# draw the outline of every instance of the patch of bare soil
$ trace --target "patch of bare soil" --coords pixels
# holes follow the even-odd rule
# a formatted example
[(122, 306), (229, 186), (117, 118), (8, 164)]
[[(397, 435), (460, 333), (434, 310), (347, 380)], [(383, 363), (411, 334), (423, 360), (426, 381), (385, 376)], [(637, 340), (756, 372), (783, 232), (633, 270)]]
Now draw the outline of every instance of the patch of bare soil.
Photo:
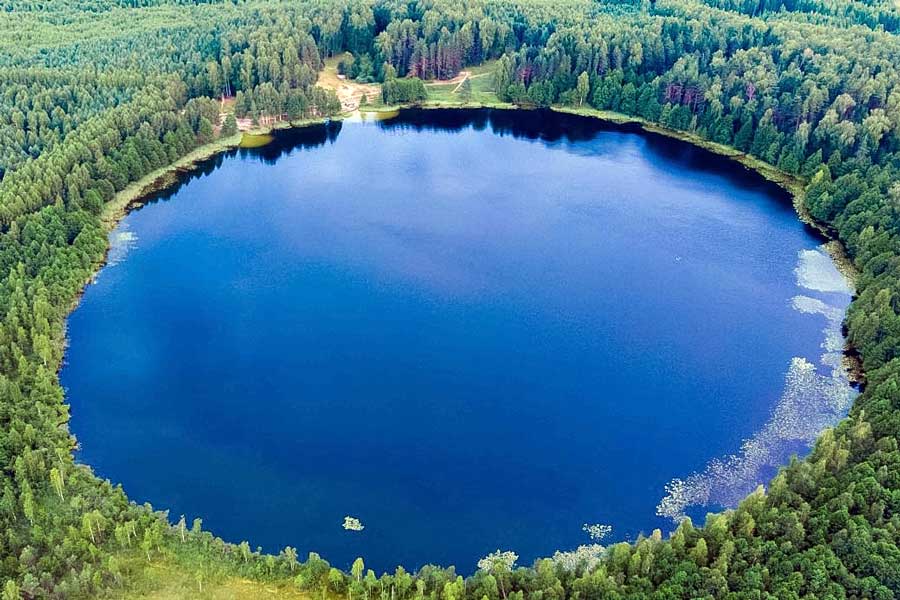
[(342, 112), (349, 113), (358, 109), (364, 95), (368, 102), (381, 97), (381, 86), (377, 84), (365, 84), (352, 81), (337, 73), (336, 64), (333, 59), (328, 62), (323, 70), (319, 75), (316, 85), (320, 87), (334, 91), (342, 105)]

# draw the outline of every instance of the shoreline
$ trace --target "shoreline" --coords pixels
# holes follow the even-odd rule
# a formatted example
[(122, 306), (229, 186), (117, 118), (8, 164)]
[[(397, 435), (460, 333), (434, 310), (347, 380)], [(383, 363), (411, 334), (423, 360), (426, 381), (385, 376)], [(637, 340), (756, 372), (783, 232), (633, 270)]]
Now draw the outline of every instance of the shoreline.
[(165, 189), (177, 183), (179, 174), (192, 172), (199, 163), (214, 157), (218, 154), (238, 147), (243, 134), (236, 134), (227, 138), (220, 139), (198, 147), (169, 165), (158, 169), (131, 183), (115, 194), (114, 198), (105, 205), (100, 215), (101, 222), (107, 233), (111, 232), (129, 212), (132, 208), (143, 204), (147, 196)]
[(249, 130), (239, 132), (226, 138), (220, 138), (196, 148), (169, 165), (157, 169), (137, 181), (131, 183), (115, 194), (114, 198), (104, 205), (100, 218), (102, 224), (109, 234), (131, 210), (145, 204), (144, 200), (150, 195), (164, 190), (179, 183), (179, 176), (193, 172), (200, 164), (213, 158), (222, 153), (241, 148), (244, 136), (267, 136), (278, 130), (309, 127), (325, 123), (330, 120), (343, 120), (345, 115), (331, 118), (320, 118), (297, 121), (279, 121), (269, 126), (259, 126)]
[[(293, 121), (277, 121), (269, 125), (261, 125), (226, 138), (221, 138), (198, 147), (166, 167), (162, 167), (120, 190), (103, 208), (100, 218), (106, 233), (112, 232), (131, 211), (144, 205), (148, 196), (178, 184), (181, 175), (189, 174), (202, 163), (218, 155), (241, 147), (245, 136), (268, 136), (279, 130), (298, 129), (319, 125), (332, 121), (359, 119), (367, 120), (366, 115), (390, 119), (400, 110), (411, 108), (427, 110), (474, 110), (483, 109), (513, 111), (534, 110), (503, 102), (480, 102), (452, 103), (439, 101), (417, 105), (405, 104), (384, 106), (360, 107), (353, 111), (335, 116)], [(649, 122), (642, 118), (621, 113), (582, 107), (552, 106), (547, 109), (555, 112), (593, 119), (621, 126), (634, 125), (646, 132), (678, 140), (729, 159), (752, 171), (786, 191), (790, 196), (792, 205), (800, 222), (816, 231), (822, 238), (824, 248), (851, 289), (851, 303), (856, 297), (856, 285), (859, 273), (842, 242), (837, 238), (830, 227), (812, 217), (805, 205), (805, 181), (757, 158), (728, 146), (707, 140), (689, 132), (674, 130)], [(848, 338), (844, 335), (843, 363), (845, 374), (853, 385), (864, 387), (866, 378), (858, 350), (850, 344)], [(110, 248), (109, 243), (103, 257), (86, 284), (92, 281), (106, 264)], [(77, 307), (84, 290), (74, 301), (69, 313)], [(266, 142), (252, 147), (263, 146)]]
[(620, 125), (633, 124), (648, 132), (679, 140), (732, 160), (777, 185), (790, 194), (792, 203), (799, 220), (819, 233), (823, 238), (826, 249), (840, 272), (854, 289), (859, 273), (842, 244), (835, 236), (833, 230), (828, 225), (817, 220), (810, 214), (805, 205), (805, 181), (801, 178), (782, 171), (776, 167), (745, 153), (725, 145), (706, 140), (692, 133), (669, 129), (647, 121), (645, 119), (608, 111), (591, 109), (564, 107), (550, 107), (552, 111), (594, 118)]
[[(182, 181), (182, 176), (193, 172), (205, 162), (221, 154), (241, 148), (244, 136), (268, 136), (280, 130), (314, 127), (332, 121), (380, 119), (376, 114), (381, 113), (385, 119), (390, 119), (400, 110), (411, 108), (434, 110), (486, 109), (516, 111), (529, 109), (507, 104), (442, 104), (416, 106), (406, 105), (359, 110), (329, 118), (321, 118), (290, 122), (282, 121), (240, 132), (227, 138), (218, 139), (198, 147), (169, 165), (160, 168), (120, 190), (103, 208), (100, 217), (101, 224), (108, 236), (130, 212), (144, 206), (149, 196), (177, 185)], [(803, 203), (804, 182), (746, 154), (688, 133), (667, 129), (624, 114), (590, 109), (572, 109), (568, 107), (552, 107), (548, 110), (599, 120), (616, 125), (634, 125), (646, 132), (676, 139), (730, 159), (753, 171), (788, 192), (799, 220), (816, 231), (824, 240), (823, 245), (839, 270), (851, 286), (851, 301), (856, 299), (855, 285), (857, 273), (843, 245), (824, 224), (818, 223), (808, 214)], [(862, 391), (866, 378), (858, 352), (849, 344), (844, 326), (842, 361), (844, 375), (850, 384)], [(68, 317), (79, 305), (87, 287), (107, 264), (111, 246), (108, 240), (106, 250), (70, 307), (63, 323), (62, 342), (62, 359), (57, 367), (57, 376), (62, 368), (68, 348)], [(77, 468), (86, 469), (95, 476), (92, 464), (74, 460)], [(78, 452), (80, 444), (76, 438), (71, 451)], [(166, 509), (153, 507), (154, 512)], [(63, 402), (68, 404), (68, 398), (64, 397)], [(821, 438), (821, 432), (813, 445)]]

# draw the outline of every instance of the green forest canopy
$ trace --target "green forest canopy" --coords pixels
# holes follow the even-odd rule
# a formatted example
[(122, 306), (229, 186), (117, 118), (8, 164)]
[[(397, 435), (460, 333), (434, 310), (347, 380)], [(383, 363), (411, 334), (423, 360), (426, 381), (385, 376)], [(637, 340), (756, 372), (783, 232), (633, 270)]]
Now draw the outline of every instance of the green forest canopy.
[[(279, 582), (326, 597), (379, 595), (394, 600), (557, 600), (563, 598), (900, 598), (900, 65), (900, 10), (893, 0), (663, 0), (622, 3), (581, 0), (327, 0), (203, 2), (139, 0), (0, 0), (0, 503), (0, 582), (3, 599), (89, 597), (129, 588), (147, 562), (166, 560), (198, 572), (198, 578), (226, 575)], [(685, 520), (667, 540), (658, 533), (604, 549), (591, 545), (517, 568), (514, 555), (499, 552), (466, 581), (450, 567), (365, 575), (362, 560), (344, 574), (313, 554), (301, 564), (293, 547), (276, 556), (224, 542), (182, 520), (173, 527), (164, 514), (130, 503), (123, 492), (73, 462), (67, 407), (57, 376), (63, 349), (65, 316), (103, 259), (108, 244), (101, 213), (119, 190), (220, 136), (219, 97), (234, 96), (237, 115), (259, 120), (324, 118), (341, 110), (335, 95), (314, 85), (325, 59), (349, 50), (358, 77), (383, 82), (386, 101), (422, 102), (422, 79), (454, 77), (462, 68), (496, 60), (491, 82), (497, 101), (528, 107), (566, 104), (622, 113), (749, 154), (802, 183), (804, 208), (842, 242), (860, 274), (846, 321), (848, 339), (859, 354), (868, 380), (848, 418), (822, 436), (809, 458), (793, 462), (734, 510), (708, 517), (703, 528)]]

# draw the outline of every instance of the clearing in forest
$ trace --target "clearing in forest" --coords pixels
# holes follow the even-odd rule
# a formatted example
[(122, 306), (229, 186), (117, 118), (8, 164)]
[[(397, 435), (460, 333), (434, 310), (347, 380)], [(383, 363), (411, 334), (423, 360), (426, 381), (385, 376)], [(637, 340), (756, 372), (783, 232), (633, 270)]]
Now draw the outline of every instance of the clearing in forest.
[(262, 582), (236, 576), (195, 572), (185, 566), (174, 562), (165, 561), (151, 563), (139, 569), (131, 578), (129, 587), (101, 597), (119, 600), (190, 600), (200, 597), (215, 600), (311, 600), (310, 595), (303, 591), (290, 579), (266, 582)]
[(338, 74), (337, 69), (338, 63), (343, 59), (349, 57), (349, 53), (339, 55), (326, 59), (324, 69), (320, 72), (316, 85), (325, 89), (333, 90), (342, 104), (342, 112), (352, 112), (358, 109), (364, 95), (368, 102), (381, 102), (381, 85), (372, 83), (366, 84), (356, 82)]
[[(446, 103), (472, 102), (478, 104), (494, 104), (497, 100), (493, 87), (493, 76), (492, 78), (494, 60), (476, 67), (470, 67), (460, 73), (454, 78), (447, 80), (430, 80), (425, 83), (429, 102)], [(471, 96), (465, 99), (461, 93), (465, 81), (469, 81)]]

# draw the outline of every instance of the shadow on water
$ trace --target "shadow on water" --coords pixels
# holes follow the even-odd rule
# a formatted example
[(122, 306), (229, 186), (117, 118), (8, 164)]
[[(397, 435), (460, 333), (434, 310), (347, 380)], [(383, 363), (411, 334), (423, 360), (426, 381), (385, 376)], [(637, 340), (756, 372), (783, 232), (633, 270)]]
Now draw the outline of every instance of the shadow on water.
[[(387, 130), (406, 130), (457, 133), (470, 128), (479, 132), (489, 128), (496, 135), (541, 142), (549, 147), (563, 147), (574, 152), (584, 152), (584, 142), (589, 142), (606, 133), (627, 133), (639, 135), (651, 155), (670, 166), (673, 170), (702, 172), (722, 177), (727, 184), (759, 192), (762, 197), (773, 200), (772, 204), (790, 215), (795, 212), (791, 194), (782, 187), (730, 158), (681, 140), (646, 130), (636, 123), (619, 124), (591, 117), (548, 110), (458, 109), (407, 109), (399, 112), (398, 117), (378, 122), (378, 126)], [(822, 240), (826, 239), (818, 229), (804, 223), (807, 232)]]
[[(451, 109), (404, 109), (394, 118), (376, 121), (376, 126), (385, 130), (454, 133), (470, 129), (477, 131), (489, 130), (496, 135), (541, 142), (549, 147), (561, 147), (574, 152), (583, 150), (583, 143), (592, 141), (605, 133), (629, 133), (639, 135), (650, 153), (676, 170), (705, 172), (722, 177), (730, 184), (759, 192), (765, 197), (775, 200), (773, 204), (788, 212), (794, 212), (791, 195), (777, 184), (769, 181), (750, 169), (738, 166), (733, 160), (687, 142), (644, 130), (635, 123), (618, 124), (589, 117), (546, 110)], [(173, 197), (186, 182), (211, 174), (227, 158), (238, 155), (244, 158), (256, 159), (270, 165), (300, 149), (310, 149), (336, 142), (342, 128), (342, 121), (330, 121), (322, 124), (275, 130), (270, 143), (254, 148), (235, 148), (201, 162), (192, 170), (178, 174), (178, 182), (146, 197), (143, 203), (148, 204)], [(820, 232), (806, 225), (807, 230), (820, 238)]]
[(199, 162), (191, 170), (178, 172), (176, 183), (147, 195), (143, 200), (141, 206), (167, 200), (177, 194), (181, 187), (193, 180), (202, 178), (211, 174), (228, 158), (236, 156), (258, 160), (269, 165), (274, 165), (281, 157), (288, 156), (298, 149), (311, 149), (335, 142), (342, 128), (341, 121), (330, 121), (325, 123), (296, 128), (278, 130), (273, 135), (270, 143), (255, 148), (234, 148)]
[(752, 170), (741, 166), (731, 159), (684, 141), (646, 130), (636, 123), (614, 123), (590, 117), (546, 110), (446, 109), (406, 109), (395, 118), (378, 122), (378, 126), (384, 129), (457, 133), (470, 128), (480, 132), (488, 128), (497, 135), (542, 142), (547, 146), (570, 145), (593, 140), (605, 133), (631, 133), (639, 135), (646, 143), (647, 149), (657, 157), (677, 168), (715, 174), (724, 177), (731, 183), (759, 191), (783, 201), (786, 210), (793, 211), (790, 194), (775, 183), (768, 181)]
[(240, 148), (228, 154), (233, 155), (237, 154), (245, 158), (255, 158), (266, 164), (275, 164), (281, 157), (289, 155), (296, 149), (309, 149), (335, 142), (342, 128), (342, 121), (330, 121), (326, 123), (301, 127), (276, 130), (272, 135), (273, 139), (270, 143), (254, 148)]
[(469, 128), (480, 131), (488, 128), (497, 135), (542, 142), (549, 146), (591, 141), (604, 133), (631, 133), (640, 135), (653, 154), (678, 168), (716, 174), (727, 178), (729, 182), (779, 198), (788, 210), (793, 210), (790, 194), (775, 183), (766, 180), (749, 168), (737, 168), (733, 160), (687, 142), (645, 130), (636, 123), (618, 124), (590, 117), (546, 110), (449, 109), (445, 110), (425, 109), (406, 109), (393, 119), (378, 122), (378, 126), (384, 129), (445, 132), (460, 132)]

